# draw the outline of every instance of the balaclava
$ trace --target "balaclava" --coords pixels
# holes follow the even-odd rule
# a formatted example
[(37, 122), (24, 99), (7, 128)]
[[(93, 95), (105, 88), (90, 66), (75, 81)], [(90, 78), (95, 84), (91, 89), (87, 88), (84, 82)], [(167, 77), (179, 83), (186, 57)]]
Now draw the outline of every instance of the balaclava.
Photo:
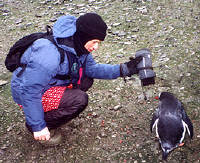
[(99, 15), (95, 13), (88, 13), (79, 17), (76, 22), (76, 27), (77, 29), (73, 37), (74, 37), (74, 47), (77, 54), (79, 56), (83, 54), (88, 54), (89, 52), (84, 46), (87, 42), (91, 40), (96, 39), (103, 41), (105, 41), (104, 40), (106, 36), (107, 25)]

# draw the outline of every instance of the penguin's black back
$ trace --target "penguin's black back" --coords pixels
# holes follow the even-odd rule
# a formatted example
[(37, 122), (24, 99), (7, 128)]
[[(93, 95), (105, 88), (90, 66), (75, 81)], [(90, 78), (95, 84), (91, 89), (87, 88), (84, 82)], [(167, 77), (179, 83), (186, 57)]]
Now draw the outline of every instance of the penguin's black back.
[(177, 116), (181, 116), (181, 111), (182, 109), (181, 102), (172, 94), (168, 92), (162, 92), (159, 99), (160, 101), (159, 108), (159, 112), (162, 114), (168, 114), (170, 113)]
[(184, 130), (181, 119), (175, 116), (166, 114), (167, 115), (164, 115), (160, 116), (158, 124), (158, 133), (160, 138), (162, 142), (168, 142), (173, 145), (175, 145), (179, 143), (182, 137), (183, 130)]

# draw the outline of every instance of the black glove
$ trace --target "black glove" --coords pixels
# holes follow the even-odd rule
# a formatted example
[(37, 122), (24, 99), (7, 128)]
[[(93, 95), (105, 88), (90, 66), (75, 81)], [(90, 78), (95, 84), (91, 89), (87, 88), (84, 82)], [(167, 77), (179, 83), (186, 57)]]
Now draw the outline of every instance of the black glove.
[(129, 59), (131, 60), (122, 64), (120, 64), (120, 76), (123, 77), (127, 76), (130, 77), (134, 74), (138, 74), (137, 64), (141, 62), (139, 61), (141, 61), (143, 57), (141, 56), (135, 58), (131, 57)]

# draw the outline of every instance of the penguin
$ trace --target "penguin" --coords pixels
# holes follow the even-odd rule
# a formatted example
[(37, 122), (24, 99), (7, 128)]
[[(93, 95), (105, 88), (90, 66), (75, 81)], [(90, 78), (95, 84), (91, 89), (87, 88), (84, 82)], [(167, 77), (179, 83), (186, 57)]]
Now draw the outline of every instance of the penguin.
[(187, 132), (191, 140), (193, 137), (193, 126), (191, 121), (186, 113), (182, 104), (172, 93), (166, 92), (161, 92), (160, 96), (159, 97), (159, 102), (158, 107), (154, 113), (151, 121), (150, 128), (151, 134), (153, 130), (155, 127), (156, 135), (159, 140), (160, 145), (162, 150), (162, 158), (163, 160), (167, 160), (167, 158), (170, 152), (176, 148), (183, 145), (183, 141), (185, 137), (185, 136)]

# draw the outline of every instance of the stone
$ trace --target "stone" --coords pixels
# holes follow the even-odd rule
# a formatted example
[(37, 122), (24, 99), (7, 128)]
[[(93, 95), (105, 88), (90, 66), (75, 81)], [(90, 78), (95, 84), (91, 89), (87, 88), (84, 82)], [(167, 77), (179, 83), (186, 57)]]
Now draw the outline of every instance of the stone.
[(9, 83), (7, 82), (9, 81), (2, 80), (0, 80), (0, 86), (2, 86)]

